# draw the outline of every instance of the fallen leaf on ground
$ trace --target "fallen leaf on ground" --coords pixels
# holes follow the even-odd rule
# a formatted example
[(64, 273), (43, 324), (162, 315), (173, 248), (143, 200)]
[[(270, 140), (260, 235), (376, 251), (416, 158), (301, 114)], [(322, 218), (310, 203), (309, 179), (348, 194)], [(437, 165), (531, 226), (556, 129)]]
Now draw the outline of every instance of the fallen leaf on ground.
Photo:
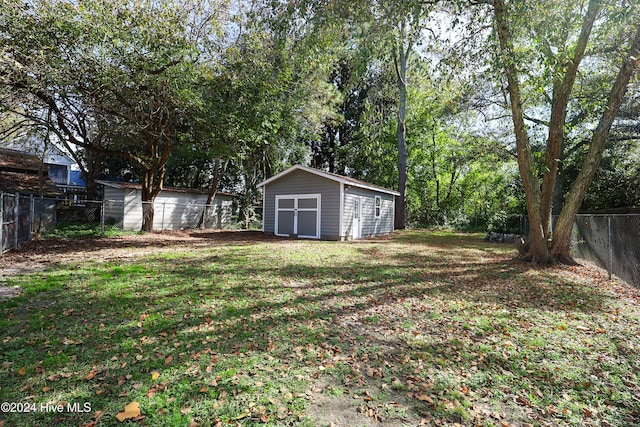
[(141, 414), (139, 402), (133, 402), (127, 405), (126, 405), (123, 412), (119, 412), (115, 417), (121, 422), (127, 419), (135, 418)]
[(235, 417), (231, 418), (233, 420), (239, 420), (247, 417), (252, 414), (251, 413), (248, 409), (245, 409), (243, 412)]
[(103, 411), (95, 411), (94, 414), (94, 420), (97, 422), (104, 416), (105, 412)]

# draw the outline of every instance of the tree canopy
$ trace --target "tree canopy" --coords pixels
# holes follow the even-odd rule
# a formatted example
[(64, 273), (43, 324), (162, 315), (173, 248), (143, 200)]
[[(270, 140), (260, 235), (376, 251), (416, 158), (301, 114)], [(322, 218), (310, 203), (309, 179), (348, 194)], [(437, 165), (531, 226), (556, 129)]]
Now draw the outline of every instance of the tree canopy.
[[(435, 1), (286, 2), (205, 0), (124, 1), (8, 0), (0, 4), (0, 134), (5, 141), (25, 132), (49, 132), (81, 165), (91, 198), (97, 178), (124, 175), (143, 184), (143, 201), (152, 202), (165, 184), (209, 189), (211, 198), (219, 188), (241, 193), (245, 217), (259, 198), (257, 183), (298, 162), (399, 190), (397, 227), (437, 225), (461, 227), (505, 228), (510, 216), (529, 215), (531, 226), (527, 258), (539, 262), (568, 261), (567, 233), (577, 210), (638, 205), (638, 167), (637, 76), (639, 5), (622, 1), (565, 2), (492, 0), (473, 2)], [(144, 229), (152, 227), (153, 210), (145, 210)], [(552, 215), (561, 217), (554, 229)]]

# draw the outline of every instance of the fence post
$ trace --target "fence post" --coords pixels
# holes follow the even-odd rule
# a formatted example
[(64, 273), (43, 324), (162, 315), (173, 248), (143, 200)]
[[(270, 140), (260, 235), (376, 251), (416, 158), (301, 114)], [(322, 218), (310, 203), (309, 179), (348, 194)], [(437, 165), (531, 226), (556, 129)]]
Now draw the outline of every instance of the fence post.
[(607, 236), (608, 240), (607, 244), (608, 258), (608, 277), (610, 281), (612, 277), (613, 262), (612, 245), (612, 231), (611, 216), (607, 216), (607, 225), (608, 231)]
[(0, 254), (4, 252), (4, 246), (3, 233), (5, 220), (4, 217), (4, 207), (3, 203), (4, 199), (4, 193), (0, 191)]
[(19, 245), (19, 205), (20, 201), (19, 196), (20, 198), (19, 193), (16, 192), (14, 198), (15, 196), (14, 211), (14, 246), (12, 247), (17, 248)]
[(100, 220), (101, 232), (100, 237), (104, 239), (105, 229), (105, 203), (104, 198), (101, 202)]
[(35, 210), (35, 206), (34, 197), (32, 193), (30, 196), (29, 223), (29, 240), (33, 239), (34, 230)]

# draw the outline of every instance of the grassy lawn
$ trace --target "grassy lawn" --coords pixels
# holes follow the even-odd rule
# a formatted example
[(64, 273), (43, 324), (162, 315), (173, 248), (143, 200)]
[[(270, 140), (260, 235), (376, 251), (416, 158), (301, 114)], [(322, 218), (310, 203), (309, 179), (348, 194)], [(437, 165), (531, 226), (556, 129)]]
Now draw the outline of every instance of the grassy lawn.
[(385, 240), (350, 243), (279, 240), (234, 241), (194, 239), (195, 244), (147, 243), (114, 239), (98, 239), (99, 245), (120, 245), (108, 260), (82, 252), (44, 271), (10, 278), (7, 284), (24, 287), (24, 295), (0, 303), (0, 402), (16, 402), (10, 410), (36, 410), (28, 413), (0, 412), (0, 426), (120, 426), (334, 425), (345, 426), (392, 425), (545, 426), (640, 426), (640, 309), (637, 303), (617, 295), (606, 278), (592, 268), (537, 269), (507, 261), (514, 255), (512, 247), (486, 244), (480, 235), (408, 231)]

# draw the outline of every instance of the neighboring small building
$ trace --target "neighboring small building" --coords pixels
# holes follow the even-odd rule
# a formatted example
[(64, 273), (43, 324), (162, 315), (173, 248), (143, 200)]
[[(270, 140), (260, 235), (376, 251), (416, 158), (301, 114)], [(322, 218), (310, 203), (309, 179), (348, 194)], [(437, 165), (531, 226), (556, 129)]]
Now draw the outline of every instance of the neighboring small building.
[(280, 236), (332, 240), (352, 240), (393, 233), (395, 206), (395, 196), (399, 196), (399, 192), (347, 177), (308, 167), (296, 165), (262, 182), (258, 186), (263, 188), (263, 232)]
[(79, 165), (67, 153), (54, 143), (46, 144), (42, 138), (35, 135), (27, 135), (19, 139), (8, 143), (4, 143), (5, 148), (35, 156), (42, 159), (48, 171), (48, 175), (51, 181), (64, 193), (75, 198), (86, 193), (86, 188)]
[(86, 188), (79, 165), (71, 157), (55, 146), (51, 146), (45, 156), (44, 161), (48, 168), (49, 175), (52, 181), (67, 194), (76, 196), (86, 194)]
[(48, 175), (48, 170), (47, 165), (43, 164), (37, 156), (14, 150), (0, 148), (0, 192), (13, 194), (18, 193), (25, 196), (30, 195), (39, 196), (42, 190), (44, 197), (59, 197), (63, 195), (62, 191), (56, 187)]
[[(154, 205), (154, 230), (175, 230), (196, 228), (205, 210), (207, 197), (207, 192), (203, 190), (172, 188), (164, 188), (156, 198)], [(98, 184), (104, 185), (105, 217), (105, 223), (112, 224), (124, 230), (140, 230), (142, 226), (142, 185), (122, 182), (105, 181), (99, 180)], [(204, 224), (205, 228), (226, 228), (232, 225), (236, 202), (236, 196), (228, 193), (218, 192), (209, 210)]]

